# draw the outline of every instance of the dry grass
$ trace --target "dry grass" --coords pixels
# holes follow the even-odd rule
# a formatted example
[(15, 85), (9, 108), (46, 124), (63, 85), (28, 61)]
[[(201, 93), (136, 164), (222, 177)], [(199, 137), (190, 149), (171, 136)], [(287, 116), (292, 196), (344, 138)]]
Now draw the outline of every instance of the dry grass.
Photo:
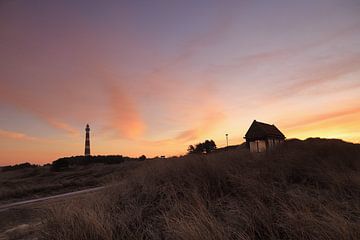
[(0, 212), (0, 240), (14, 240), (25, 239), (29, 240), (32, 239), (36, 239), (36, 235), (38, 234), (41, 224), (41, 219), (38, 213), (38, 209), (17, 208), (19, 209), (11, 209), (7, 211)]
[(333, 140), (316, 140), (298, 141), (290, 141), (271, 154), (251, 155), (244, 150), (212, 154), (207, 156), (188, 156), (183, 158), (146, 161), (120, 184), (86, 201), (76, 201), (53, 208), (47, 213), (42, 234), (43, 239), (57, 240), (64, 239), (72, 240), (113, 239), (317, 239), (360, 239), (360, 146)]
[(98, 164), (94, 164), (82, 166), (78, 166), (66, 171), (56, 172), (50, 170), (50, 166), (45, 166), (41, 167), (15, 170), (15, 171), (0, 172), (0, 203), (4, 203), (52, 195), (72, 191), (79, 190), (106, 184), (115, 177), (120, 178), (129, 172), (129, 169), (134, 169), (139, 163), (134, 161), (130, 161), (119, 164), (110, 165)]

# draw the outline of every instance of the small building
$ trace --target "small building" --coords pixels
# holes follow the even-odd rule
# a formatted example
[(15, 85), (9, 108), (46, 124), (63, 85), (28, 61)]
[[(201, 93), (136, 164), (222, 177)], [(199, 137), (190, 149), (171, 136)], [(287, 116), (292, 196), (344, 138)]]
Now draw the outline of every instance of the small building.
[(273, 148), (277, 145), (281, 143), (285, 140), (285, 137), (283, 133), (274, 125), (272, 125), (260, 122), (254, 120), (247, 132), (244, 138), (246, 139), (246, 143), (251, 152), (263, 152), (269, 150)]

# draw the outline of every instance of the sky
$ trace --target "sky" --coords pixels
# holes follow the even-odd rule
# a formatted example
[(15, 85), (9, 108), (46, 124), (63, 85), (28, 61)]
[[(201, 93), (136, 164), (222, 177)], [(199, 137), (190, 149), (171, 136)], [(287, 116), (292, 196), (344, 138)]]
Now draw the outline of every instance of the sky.
[(187, 146), (208, 139), (213, 139), (219, 147), (225, 146), (227, 132), (230, 145), (241, 144), (248, 128), (254, 119), (276, 125), (289, 138), (305, 139), (309, 137), (339, 138), (352, 142), (360, 143), (360, 0), (304, 0), (300, 1), (278, 0), (200, 0), (196, 1), (188, 0), (124, 0), (120, 1), (70, 0), (58, 1), (36, 0), (0, 0), (0, 165), (28, 162), (44, 164), (65, 156), (83, 155), (85, 127), (88, 122), (91, 129), (91, 150), (93, 155), (118, 154), (137, 157), (143, 154), (149, 157), (163, 155), (170, 156), (186, 153)]

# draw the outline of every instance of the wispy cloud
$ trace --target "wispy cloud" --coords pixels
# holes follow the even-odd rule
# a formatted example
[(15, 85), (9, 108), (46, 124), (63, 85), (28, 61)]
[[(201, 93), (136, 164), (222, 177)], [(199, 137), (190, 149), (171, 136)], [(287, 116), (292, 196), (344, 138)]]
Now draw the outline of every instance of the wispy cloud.
[(271, 94), (269, 94), (271, 97), (271, 102), (277, 99), (281, 99), (296, 95), (307, 89), (312, 88), (325, 83), (332, 82), (340, 80), (339, 78), (345, 75), (359, 70), (360, 58), (360, 54), (354, 54), (349, 56), (336, 60), (330, 63), (324, 63), (319, 66), (313, 66), (309, 69), (305, 70), (290, 82), (295, 82)]
[(182, 145), (185, 143), (189, 143), (192, 141), (207, 137), (215, 131), (223, 124), (226, 119), (226, 114), (220, 110), (213, 110), (209, 112), (206, 112), (203, 118), (202, 118), (197, 124), (195, 120), (193, 123), (194, 127), (189, 128), (185, 130), (182, 130), (172, 138), (165, 139), (154, 141), (144, 141), (144, 142), (157, 145), (160, 144), (166, 145), (169, 144), (175, 144)]
[(44, 118), (49, 124), (57, 129), (59, 129), (65, 131), (68, 135), (73, 136), (78, 136), (80, 134), (79, 130), (75, 128), (64, 122), (58, 120), (52, 117), (44, 117)]
[[(1, 138), (17, 139), (15, 148), (30, 148), (34, 151), (50, 150), (55, 153), (62, 149), (64, 154), (76, 153), (83, 143), (80, 139), (78, 126), (90, 122), (94, 129), (94, 149), (103, 144), (103, 153), (122, 151), (121, 154), (128, 154), (128, 149), (139, 155), (160, 152), (181, 152), (186, 146), (208, 138), (223, 136), (222, 128), (234, 134), (246, 130), (241, 123), (255, 116), (277, 122), (287, 118), (284, 127), (299, 132), (298, 125), (317, 130), (317, 124), (326, 125), (325, 121), (329, 121), (340, 127), (338, 120), (353, 121), (351, 113), (358, 111), (353, 103), (359, 100), (357, 96), (360, 58), (358, 44), (360, 30), (359, 17), (352, 1), (341, 3), (314, 4), (307, 0), (296, 3), (275, 2), (263, 4), (241, 1), (198, 3), (164, 4), (160, 1), (152, 4), (134, 4), (132, 0), (114, 4), (85, 4), (45, 4), (40, 8), (24, 1), (14, 4), (3, 4), (0, 16), (1, 39), (0, 50), (0, 114), (10, 112), (12, 116), (21, 116), (22, 120), (1, 119), (4, 124), (0, 134)], [(6, 129), (20, 130), (25, 127), (34, 128), (40, 130), (45, 143), (58, 140), (60, 144), (48, 144), (49, 148), (35, 142), (37, 138), (20, 132), (11, 132)], [(333, 20), (325, 20), (330, 11)], [(346, 116), (342, 120), (336, 116)], [(22, 123), (21, 129), (15, 125)]]
[[(40, 119), (52, 127), (60, 130), (71, 136), (75, 136), (79, 134), (78, 130), (67, 123), (54, 116), (53, 112), (54, 106), (51, 102), (46, 100), (37, 98), (37, 96), (31, 96), (28, 92), (18, 91), (10, 84), (6, 85), (5, 82), (0, 88), (0, 100), (11, 105), (20, 110), (25, 111)], [(60, 108), (58, 112), (64, 112), (65, 105), (69, 105), (72, 103), (64, 95), (64, 105), (61, 110)]]
[(284, 124), (284, 128), (290, 129), (295, 128), (300, 128), (304, 126), (318, 123), (324, 121), (328, 121), (337, 118), (341, 118), (349, 115), (356, 114), (360, 113), (360, 107), (356, 106), (357, 107), (353, 107), (344, 109), (340, 109), (333, 111), (321, 113), (319, 114), (315, 114), (306, 118), (302, 119), (298, 121), (292, 121), (291, 124)]
[(203, 29), (189, 39), (185, 40), (174, 56), (166, 60), (165, 63), (160, 64), (151, 71), (145, 76), (143, 78), (147, 81), (143, 81), (145, 93), (151, 91), (156, 88), (157, 94), (161, 92), (163, 96), (171, 94), (179, 87), (179, 84), (184, 84), (185, 81), (177, 76), (179, 72), (179, 69), (183, 68), (191, 59), (205, 49), (223, 40), (225, 36), (230, 32), (232, 23), (230, 15), (223, 14), (216, 22), (207, 29)]
[(181, 64), (186, 62), (192, 58), (197, 52), (218, 42), (223, 40), (224, 36), (229, 32), (231, 25), (231, 16), (226, 15), (219, 19), (216, 24), (212, 26), (208, 29), (202, 32), (200, 32), (191, 39), (185, 43), (176, 56), (168, 60), (165, 64), (160, 66), (153, 71), (152, 74), (158, 74), (162, 72), (165, 72), (169, 70), (173, 67)]
[(122, 89), (119, 85), (112, 85), (108, 90), (111, 112), (110, 114), (111, 118), (111, 126), (116, 129), (119, 133), (121, 137), (130, 139), (134, 139), (142, 136), (146, 128), (146, 125), (141, 116), (139, 112), (138, 107), (134, 99), (132, 99), (128, 93)]
[(32, 141), (36, 141), (40, 140), (39, 138), (27, 135), (27, 134), (19, 132), (10, 131), (2, 129), (0, 129), (0, 137), (8, 138), (17, 140)]
[(285, 61), (295, 56), (300, 55), (313, 50), (319, 47), (323, 47), (333, 43), (337, 41), (345, 39), (360, 32), (360, 23), (355, 23), (351, 25), (333, 32), (319, 39), (314, 40), (295, 46), (290, 47), (286, 47), (268, 51), (258, 52), (253, 53), (248, 55), (242, 56), (226, 64), (211, 65), (209, 69), (210, 72), (217, 72), (228, 71), (232, 69), (237, 69), (252, 68), (258, 65), (264, 64), (268, 64), (274, 62), (281, 61)]
[(226, 116), (223, 112), (217, 111), (213, 111), (208, 113), (207, 113), (205, 117), (203, 118), (201, 123), (197, 126), (193, 128), (183, 131), (175, 137), (176, 142), (177, 141), (184, 142), (188, 142), (190, 141), (199, 139), (200, 137), (204, 137), (204, 135), (207, 135), (214, 131), (215, 129), (221, 125), (226, 118)]

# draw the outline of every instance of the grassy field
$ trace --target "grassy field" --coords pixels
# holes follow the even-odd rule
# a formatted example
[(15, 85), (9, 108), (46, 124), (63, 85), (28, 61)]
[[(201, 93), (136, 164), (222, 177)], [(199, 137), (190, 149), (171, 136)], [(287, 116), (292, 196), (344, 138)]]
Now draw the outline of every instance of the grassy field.
[(245, 150), (236, 150), (205, 155), (193, 155), (180, 158), (143, 161), (138, 167), (115, 185), (89, 199), (69, 201), (65, 204), (50, 207), (44, 216), (39, 239), (61, 240), (127, 239), (283, 239), (360, 239), (360, 146), (336, 140), (309, 139), (305, 141), (292, 140), (285, 143), (274, 152), (265, 154), (251, 154)]
[(110, 165), (102, 164), (94, 164), (81, 166), (77, 166), (65, 171), (51, 171), (50, 166), (46, 166), (33, 168), (21, 169), (13, 171), (0, 172), (0, 202), (1, 204), (40, 197), (48, 196), (61, 193), (84, 189), (92, 187), (104, 185), (123, 177), (132, 170), (136, 168), (139, 162), (133, 161), (126, 161), (120, 164), (114, 164)]

